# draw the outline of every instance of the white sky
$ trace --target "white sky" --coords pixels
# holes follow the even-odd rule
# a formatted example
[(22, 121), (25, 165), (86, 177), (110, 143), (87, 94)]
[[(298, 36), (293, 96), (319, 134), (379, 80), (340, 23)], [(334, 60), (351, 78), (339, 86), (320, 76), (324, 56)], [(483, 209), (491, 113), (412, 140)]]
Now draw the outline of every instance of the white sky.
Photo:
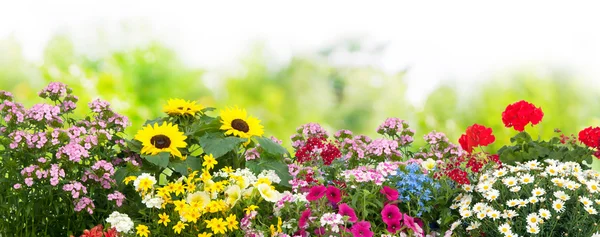
[[(104, 27), (109, 39), (111, 32), (124, 21), (144, 23), (148, 29), (134, 29), (134, 31), (149, 32), (176, 49), (189, 65), (213, 68), (224, 68), (235, 63), (255, 41), (264, 40), (274, 59), (284, 62), (293, 54), (314, 51), (341, 39), (354, 36), (361, 37), (371, 44), (384, 43), (389, 46), (381, 58), (362, 58), (358, 63), (370, 63), (391, 72), (409, 68), (408, 78), (411, 89), (409, 96), (417, 101), (438, 82), (450, 79), (466, 82), (487, 79), (496, 72), (528, 66), (543, 69), (557, 66), (568, 69), (584, 79), (595, 82), (600, 75), (600, 3), (577, 1), (425, 1), (421, 0), (403, 1), (358, 1), (320, 0), (286, 1), (282, 0), (264, 1), (125, 1), (121, 0), (85, 1), (81, 0), (25, 1), (0, 1), (0, 38), (12, 35), (23, 42), (25, 56), (34, 61), (40, 61), (43, 47), (51, 36), (58, 31), (68, 31), (93, 54), (93, 47), (86, 47), (86, 42), (96, 40), (98, 27)], [(145, 41), (148, 34), (140, 34), (140, 38), (128, 40), (129, 47)], [(113, 36), (109, 41), (120, 47), (119, 40)]]

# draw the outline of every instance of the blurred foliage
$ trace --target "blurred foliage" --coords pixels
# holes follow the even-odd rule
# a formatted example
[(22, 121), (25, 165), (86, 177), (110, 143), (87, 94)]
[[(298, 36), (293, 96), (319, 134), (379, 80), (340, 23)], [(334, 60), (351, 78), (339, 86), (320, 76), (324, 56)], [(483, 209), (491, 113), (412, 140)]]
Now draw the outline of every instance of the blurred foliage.
[[(446, 82), (429, 94), (423, 105), (411, 105), (406, 98), (407, 87), (403, 72), (390, 74), (366, 65), (341, 65), (330, 58), (338, 51), (343, 51), (349, 56), (362, 50), (359, 43), (351, 42), (341, 47), (333, 46), (314, 54), (293, 57), (286, 64), (273, 66), (262, 47), (257, 47), (240, 61), (240, 69), (219, 73), (186, 66), (171, 49), (158, 42), (151, 43), (140, 48), (115, 50), (94, 58), (77, 52), (68, 36), (58, 35), (50, 41), (45, 49), (43, 65), (34, 65), (23, 58), (19, 44), (12, 38), (0, 40), (0, 89), (12, 91), (19, 101), (34, 101), (37, 91), (50, 81), (61, 81), (69, 84), (80, 97), (80, 106), (85, 106), (92, 98), (100, 97), (111, 102), (116, 110), (128, 116), (133, 123), (127, 132), (130, 137), (148, 119), (162, 115), (162, 106), (167, 99), (175, 97), (199, 101), (202, 105), (220, 108), (236, 105), (248, 109), (249, 113), (260, 118), (265, 126), (266, 135), (275, 135), (289, 147), (289, 137), (301, 123), (318, 122), (332, 132), (342, 128), (352, 130), (356, 134), (375, 135), (374, 128), (388, 117), (397, 117), (407, 120), (417, 132), (416, 145), (424, 144), (421, 138), (425, 133), (434, 130), (444, 132), (455, 142), (468, 126), (477, 123), (493, 128), (497, 141), (487, 150), (493, 153), (517, 133), (513, 130), (502, 127), (501, 114), (508, 104), (524, 99), (542, 107), (545, 115), (540, 125), (525, 129), (533, 135), (546, 139), (554, 135), (553, 129), (559, 128), (566, 134), (576, 133), (584, 127), (598, 124), (600, 94), (576, 80), (569, 74), (558, 71), (542, 76), (529, 70), (522, 70), (471, 85), (457, 85), (453, 82)], [(378, 54), (382, 49), (378, 48), (371, 54)]]

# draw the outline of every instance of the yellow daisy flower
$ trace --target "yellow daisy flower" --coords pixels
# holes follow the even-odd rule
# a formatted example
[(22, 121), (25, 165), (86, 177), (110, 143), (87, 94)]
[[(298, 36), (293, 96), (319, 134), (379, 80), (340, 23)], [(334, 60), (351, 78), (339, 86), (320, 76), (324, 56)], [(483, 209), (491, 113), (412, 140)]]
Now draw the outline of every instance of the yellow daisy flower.
[(170, 223), (169, 215), (167, 215), (167, 214), (163, 212), (164, 213), (160, 214), (159, 215), (160, 220), (158, 220), (158, 224), (164, 224), (164, 226), (167, 226), (168, 224), (169, 221)]
[(145, 225), (139, 224), (136, 228), (137, 232), (135, 233), (140, 236), (147, 237), (149, 236), (150, 232), (148, 229), (149, 228)]
[(183, 229), (185, 229), (186, 225), (187, 226), (189, 225), (184, 223), (180, 221), (173, 227), (174, 232), (178, 234), (180, 234)]
[(220, 111), (221, 125), (220, 129), (225, 131), (225, 135), (231, 135), (243, 138), (249, 138), (253, 136), (262, 136), (264, 132), (263, 127), (258, 119), (247, 115), (246, 111), (243, 109), (236, 108), (229, 108)]
[(182, 158), (182, 153), (177, 149), (184, 148), (188, 145), (185, 141), (186, 137), (183, 132), (179, 131), (178, 125), (165, 122), (159, 126), (157, 122), (153, 125), (149, 124), (141, 130), (138, 131), (134, 138), (136, 140), (142, 142), (142, 146), (141, 154), (155, 155), (161, 152), (169, 152), (174, 156)]
[(209, 221), (210, 220), (205, 220), (205, 221), (207, 224), (207, 228), (210, 228), (213, 233), (216, 234), (220, 234), (218, 233), (225, 234), (227, 231), (227, 222), (226, 222), (221, 218), (214, 218)]
[(215, 167), (213, 166), (219, 163), (215, 159), (212, 154), (209, 154), (204, 156), (204, 160), (202, 164), (203, 166), (209, 170), (213, 169)]
[(236, 218), (236, 215), (232, 214), (230, 214), (226, 219), (226, 221), (228, 225), (228, 227), (231, 231), (236, 230), (238, 229), (238, 225), (239, 223)]
[(220, 170), (222, 170), (222, 171), (228, 174), (233, 173), (234, 171), (232, 167), (230, 166), (226, 166)]
[(127, 185), (132, 181), (136, 180), (138, 178), (135, 176), (129, 176), (127, 177), (123, 180), (123, 184), (124, 183)]
[(212, 234), (210, 233), (204, 232), (200, 234), (199, 233), (197, 237), (212, 237)]
[(259, 208), (259, 207), (255, 205), (251, 205), (244, 209), (244, 211), (245, 211), (248, 216), (252, 210), (253, 211)]
[(167, 113), (169, 115), (184, 115), (188, 114), (193, 116), (198, 112), (204, 108), (200, 105), (195, 103), (197, 102), (195, 101), (188, 101), (181, 99), (169, 99), (167, 103), (163, 108), (163, 112)]

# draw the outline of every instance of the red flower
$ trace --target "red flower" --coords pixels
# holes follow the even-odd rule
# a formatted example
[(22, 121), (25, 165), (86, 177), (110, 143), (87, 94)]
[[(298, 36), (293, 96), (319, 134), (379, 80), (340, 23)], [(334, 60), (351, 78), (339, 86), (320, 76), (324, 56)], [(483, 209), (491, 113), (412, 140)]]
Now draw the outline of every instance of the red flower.
[(469, 153), (473, 152), (473, 147), (482, 146), (486, 146), (494, 142), (495, 138), (492, 133), (492, 129), (478, 124), (475, 124), (469, 127), (468, 127), (465, 134), (461, 135), (459, 142), (462, 148)]
[(88, 230), (84, 230), (83, 234), (79, 237), (103, 237), (103, 227), (102, 225), (98, 225)]
[(314, 159), (318, 157), (322, 159), (324, 165), (331, 165), (334, 159), (341, 157), (341, 153), (338, 147), (331, 143), (327, 141), (325, 137), (312, 137), (307, 140), (305, 144), (296, 151), (296, 157), (297, 161), (301, 164), (306, 162), (310, 162)]
[(340, 202), (341, 200), (341, 193), (339, 189), (334, 186), (328, 186), (326, 192), (327, 199), (331, 202), (336, 203)]
[(380, 191), (380, 193), (384, 194), (389, 201), (393, 201), (398, 199), (399, 194), (397, 190), (389, 187), (388, 186), (384, 186)]
[(314, 201), (319, 199), (323, 197), (326, 193), (327, 189), (326, 187), (322, 185), (317, 185), (319, 186), (313, 186), (310, 190), (306, 197), (308, 201)]
[(600, 146), (600, 127), (589, 127), (580, 131), (578, 139), (584, 144), (589, 147), (594, 148), (599, 148)]
[(502, 114), (502, 120), (506, 127), (512, 127), (516, 130), (522, 132), (525, 126), (530, 123), (534, 125), (538, 124), (542, 119), (544, 114), (541, 109), (536, 107), (531, 103), (522, 100), (515, 103), (508, 105), (504, 112)]
[(497, 154), (493, 154), (495, 155), (487, 156), (487, 161), (486, 159), (480, 160), (477, 159), (477, 157), (471, 157), (468, 161), (466, 167), (472, 169), (470, 170), (476, 173), (480, 172), (482, 167), (486, 164), (487, 164), (491, 161), (495, 162), (498, 166), (496, 167), (501, 168), (503, 163), (499, 160), (499, 156)]
[(469, 181), (467, 172), (457, 168), (455, 168), (448, 172), (448, 177), (449, 177), (457, 183), (462, 184), (470, 184), (470, 181)]
[(118, 233), (114, 227), (105, 232), (105, 237), (117, 237), (118, 235)]

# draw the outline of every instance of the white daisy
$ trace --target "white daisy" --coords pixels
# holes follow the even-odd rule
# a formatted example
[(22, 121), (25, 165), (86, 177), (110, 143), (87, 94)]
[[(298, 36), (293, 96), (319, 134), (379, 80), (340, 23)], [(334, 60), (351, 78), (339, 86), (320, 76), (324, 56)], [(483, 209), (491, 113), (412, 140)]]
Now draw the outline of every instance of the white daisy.
[(478, 202), (480, 203), (476, 203), (473, 207), (473, 210), (478, 213), (481, 212), (486, 211), (484, 210), (488, 207), (487, 206), (485, 203)]
[(527, 232), (530, 233), (535, 234), (539, 233), (539, 227), (536, 225), (528, 225), (527, 228)]
[(510, 190), (512, 192), (518, 192), (522, 189), (521, 188), (520, 186), (513, 186), (515, 187), (511, 187)]
[(502, 234), (506, 234), (511, 232), (511, 229), (508, 223), (505, 223), (501, 225), (498, 228), (498, 229)]
[(510, 199), (512, 200), (508, 200), (506, 204), (507, 206), (512, 207), (517, 206), (519, 204), (519, 200), (515, 199)]
[(544, 210), (543, 208), (539, 210), (539, 216), (544, 219), (548, 220), (551, 216), (551, 214), (549, 210), (545, 209)]
[(494, 189), (487, 191), (485, 197), (485, 198), (490, 201), (492, 201), (496, 200), (499, 196), (500, 194), (498, 190)]
[(465, 229), (468, 231), (473, 230), (479, 228), (481, 224), (479, 223), (481, 222), (471, 222), (471, 224)]
[(517, 185), (517, 179), (514, 177), (507, 177), (503, 179), (502, 180), (503, 184), (507, 186), (507, 187), (511, 187)]
[(560, 200), (555, 200), (552, 205), (553, 210), (559, 213), (563, 211), (564, 211), (564, 201)]
[(506, 237), (519, 237), (519, 235), (517, 234), (515, 234), (511, 232), (512, 233), (507, 233), (503, 236)]
[(593, 234), (592, 237), (600, 237), (600, 232), (597, 232)]
[(583, 208), (589, 213), (589, 214), (594, 215), (598, 214), (597, 210), (591, 206), (587, 206)]
[(516, 211), (512, 210), (504, 210), (504, 214), (503, 212), (502, 217), (506, 219), (510, 219), (514, 217), (518, 216), (518, 212), (517, 214)]
[(529, 203), (534, 204), (539, 202), (539, 199), (536, 197), (531, 197), (528, 199)]
[(522, 177), (521, 175), (520, 182), (524, 184), (528, 184), (534, 182), (534, 180), (535, 180), (533, 176), (529, 174), (524, 174)]
[(568, 195), (563, 191), (557, 191), (556, 193), (555, 191), (553, 195), (557, 198), (563, 201), (566, 201), (570, 199), (570, 196)]
[(541, 188), (537, 187), (539, 188), (534, 188), (532, 191), (532, 195), (537, 196), (535, 197), (540, 196), (541, 196), (545, 194), (547, 192), (542, 188)]
[(586, 197), (581, 197), (580, 195), (579, 200), (584, 206), (588, 206), (593, 204), (591, 200), (590, 199)]
[(528, 225), (537, 225), (540, 221), (540, 217), (535, 213), (529, 213), (531, 214), (527, 215), (527, 221)]
[(473, 188), (470, 184), (464, 184), (466, 185), (462, 185), (464, 186), (462, 187), (464, 191), (469, 192), (470, 192), (474, 189)]
[(502, 168), (497, 170), (492, 174), (497, 177), (501, 177), (505, 175), (506, 175), (507, 171), (505, 168)]
[(480, 212), (478, 213), (477, 214), (477, 218), (481, 220), (485, 218), (487, 216), (485, 212)]
[(587, 189), (588, 189), (590, 193), (596, 193), (600, 190), (599, 185), (597, 181), (589, 181), (587, 182), (586, 183)]
[(501, 217), (501, 215), (499, 211), (495, 210), (494, 210), (492, 211), (491, 211), (487, 213), (488, 217), (493, 218), (491, 219), (495, 220)]
[(462, 210), (459, 212), (462, 218), (464, 219), (472, 216), (472, 211), (468, 210)]

